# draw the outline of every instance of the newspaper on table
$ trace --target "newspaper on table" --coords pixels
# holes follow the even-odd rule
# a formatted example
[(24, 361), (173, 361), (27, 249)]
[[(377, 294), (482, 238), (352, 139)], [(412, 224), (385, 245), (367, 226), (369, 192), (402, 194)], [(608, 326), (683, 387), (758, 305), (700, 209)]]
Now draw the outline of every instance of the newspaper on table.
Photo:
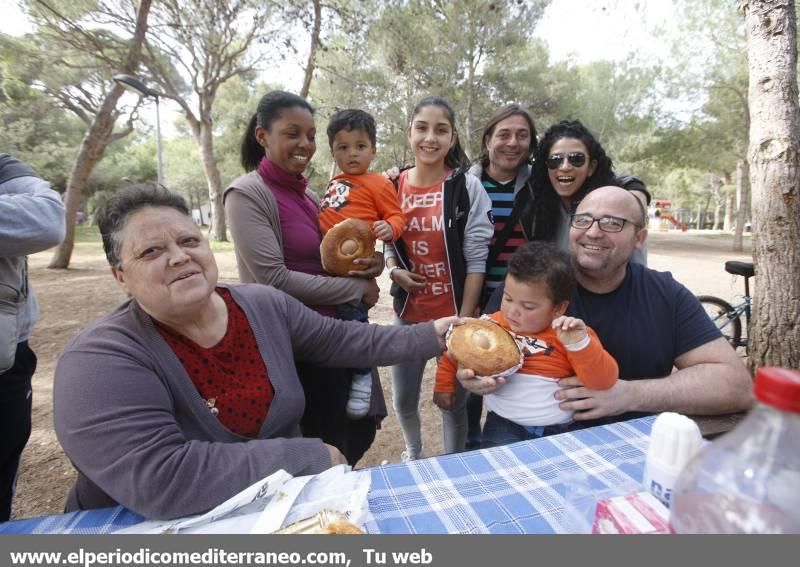
[(310, 517), (324, 509), (339, 511), (351, 522), (360, 526), (367, 511), (367, 496), (370, 486), (370, 473), (366, 471), (352, 471), (348, 465), (339, 465), (317, 475), (294, 477), (285, 471), (281, 470), (255, 483), (230, 499), (204, 514), (166, 521), (148, 521), (120, 530), (114, 533), (164, 534), (175, 533), (242, 533), (265, 534)]

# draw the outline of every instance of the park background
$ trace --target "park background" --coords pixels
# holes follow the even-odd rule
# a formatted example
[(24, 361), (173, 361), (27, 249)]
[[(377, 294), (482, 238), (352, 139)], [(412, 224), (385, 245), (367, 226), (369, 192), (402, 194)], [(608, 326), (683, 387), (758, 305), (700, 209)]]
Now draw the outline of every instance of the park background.
[[(533, 112), (539, 135), (560, 119), (581, 119), (601, 141), (617, 170), (641, 176), (654, 196), (670, 202), (690, 227), (732, 229), (737, 210), (747, 211), (748, 79), (744, 19), (734, 0), (660, 1), (521, 0), (397, 1), (358, 0), (304, 1), (159, 0), (152, 2), (141, 60), (134, 74), (160, 94), (164, 183), (185, 196), (193, 208), (202, 208), (214, 239), (226, 239), (220, 196), (226, 183), (242, 173), (238, 153), (241, 137), (260, 97), (272, 88), (284, 88), (308, 97), (317, 110), (317, 153), (308, 171), (312, 187), (320, 192), (333, 171), (325, 130), (328, 117), (338, 108), (361, 107), (375, 115), (378, 125), (378, 170), (411, 161), (404, 134), (414, 103), (427, 94), (445, 95), (456, 108), (460, 137), (471, 157), (478, 157), (484, 122), (495, 108), (510, 101), (523, 104)], [(127, 0), (5, 0), (15, 7), (0, 36), (0, 147), (32, 165), (60, 191), (67, 191), (78, 148), (122, 66), (134, 32), (138, 2)], [(154, 100), (121, 89), (113, 113), (117, 125), (99, 145), (104, 153), (81, 183), (78, 209), (90, 216), (121, 186), (157, 178)]]
[[(72, 335), (125, 299), (107, 271), (92, 214), (124, 185), (158, 179), (155, 98), (128, 93), (112, 78), (122, 72), (138, 76), (158, 96), (163, 147), (163, 183), (186, 197), (193, 208), (209, 211), (208, 231), (226, 282), (238, 280), (220, 204), (224, 185), (241, 173), (237, 155), (241, 136), (259, 98), (270, 89), (282, 88), (305, 95), (317, 109), (317, 153), (308, 171), (312, 188), (321, 192), (332, 170), (324, 128), (335, 109), (355, 106), (371, 111), (379, 124), (377, 170), (411, 160), (404, 133), (414, 102), (431, 93), (446, 96), (456, 108), (459, 133), (471, 157), (477, 157), (484, 123), (494, 108), (512, 101), (529, 107), (540, 135), (559, 119), (580, 119), (597, 135), (619, 171), (642, 177), (655, 199), (668, 202), (690, 230), (655, 230), (650, 237), (650, 266), (671, 271), (696, 294), (707, 293), (730, 299), (742, 289), (723, 269), (725, 259), (750, 260), (753, 244), (743, 229), (751, 217), (748, 176), (750, 118), (745, 20), (734, 0), (615, 1), (561, 0), (391, 0), (267, 1), (233, 0), (3, 0), (5, 13), (0, 25), (0, 149), (33, 165), (66, 199), (68, 220), (83, 211), (87, 222), (77, 228), (70, 221), (65, 244), (31, 258), (31, 279), (42, 303), (42, 318), (30, 340), (40, 359), (34, 382), (34, 431), (25, 452), (13, 517), (58, 513), (75, 474), (52, 432), (52, 375), (58, 355)], [(397, 460), (403, 443), (395, 420), (390, 416), (362, 466)], [(428, 455), (440, 452), (438, 410), (431, 404), (429, 383), (422, 409)], [(376, 322), (389, 322), (391, 311), (384, 274), (381, 299), (372, 316)], [(384, 389), (390, 402), (387, 374), (383, 369)]]

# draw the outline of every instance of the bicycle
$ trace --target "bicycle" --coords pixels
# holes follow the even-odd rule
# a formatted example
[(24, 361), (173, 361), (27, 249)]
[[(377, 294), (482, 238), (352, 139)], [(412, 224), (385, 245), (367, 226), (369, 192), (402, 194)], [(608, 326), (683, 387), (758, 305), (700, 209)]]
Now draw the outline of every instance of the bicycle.
[[(744, 347), (747, 354), (749, 354), (749, 335), (752, 300), (749, 289), (749, 278), (755, 276), (753, 262), (727, 261), (724, 266), (727, 273), (744, 277), (745, 292), (741, 302), (733, 305), (718, 297), (707, 295), (696, 296), (708, 315), (726, 339), (735, 348)], [(747, 327), (747, 336), (742, 337), (742, 325), (741, 318), (744, 314)]]

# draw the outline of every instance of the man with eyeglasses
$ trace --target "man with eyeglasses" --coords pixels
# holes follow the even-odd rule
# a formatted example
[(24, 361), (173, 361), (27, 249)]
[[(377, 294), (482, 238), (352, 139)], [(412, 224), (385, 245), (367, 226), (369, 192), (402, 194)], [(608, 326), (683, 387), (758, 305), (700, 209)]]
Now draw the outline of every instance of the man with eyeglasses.
[[(600, 391), (583, 387), (576, 378), (564, 378), (558, 384), (564, 388), (555, 394), (563, 410), (573, 410), (577, 427), (591, 426), (664, 411), (672, 411), (692, 415), (714, 415), (746, 410), (752, 405), (752, 380), (743, 363), (709, 318), (693, 294), (667, 272), (659, 272), (630, 261), (634, 251), (641, 247), (646, 238), (646, 213), (640, 200), (624, 189), (617, 187), (602, 187), (587, 195), (571, 217), (570, 247), (578, 284), (566, 314), (581, 318), (595, 330), (605, 348), (618, 362), (621, 378), (610, 390)], [(483, 394), (489, 393), (503, 383), (503, 379), (475, 378), (471, 371), (461, 371), (459, 378), (468, 390)]]

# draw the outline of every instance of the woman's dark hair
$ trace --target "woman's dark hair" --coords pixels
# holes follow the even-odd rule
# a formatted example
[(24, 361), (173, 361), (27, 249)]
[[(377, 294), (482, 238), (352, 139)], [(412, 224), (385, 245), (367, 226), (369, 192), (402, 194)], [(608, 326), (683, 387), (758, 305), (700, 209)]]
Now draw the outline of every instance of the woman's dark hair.
[(587, 162), (596, 161), (595, 170), (571, 198), (571, 205), (569, 213), (573, 212), (578, 203), (592, 190), (607, 185), (617, 185), (612, 162), (601, 145), (592, 134), (581, 122), (577, 121), (562, 121), (550, 127), (539, 142), (535, 157), (531, 181), (534, 193), (534, 212), (536, 221), (534, 239), (552, 240), (555, 236), (560, 215), (561, 199), (550, 182), (546, 162), (552, 147), (558, 140), (566, 138), (578, 139), (585, 145), (588, 151)]
[(486, 144), (487, 138), (491, 138), (498, 123), (512, 116), (518, 115), (524, 117), (528, 123), (530, 134), (530, 142), (528, 154), (528, 161), (532, 161), (537, 148), (537, 133), (533, 119), (529, 111), (521, 105), (515, 104), (508, 104), (498, 109), (491, 115), (483, 132), (481, 140), (481, 152), (478, 159), (485, 169), (489, 164), (489, 153)]
[(271, 91), (262, 97), (259, 102), (256, 111), (251, 118), (241, 142), (240, 157), (241, 164), (247, 172), (257, 169), (261, 159), (265, 154), (265, 150), (256, 139), (255, 132), (257, 127), (269, 130), (273, 122), (280, 118), (282, 109), (300, 107), (309, 111), (313, 117), (314, 109), (307, 100), (297, 95), (284, 91)]
[[(420, 100), (414, 108), (411, 117), (412, 123), (414, 117), (424, 108), (428, 106), (437, 106), (443, 110), (450, 124), (454, 134), (457, 134), (455, 112), (449, 103), (445, 98), (438, 96), (429, 96)], [(460, 141), (460, 137), (457, 136), (455, 142), (451, 147), (445, 157), (445, 165), (449, 168), (458, 169), (470, 166), (470, 161), (463, 148)]]
[(122, 244), (119, 236), (131, 214), (145, 207), (166, 207), (174, 209), (186, 216), (190, 216), (190, 212), (183, 197), (155, 183), (148, 183), (129, 186), (121, 190), (112, 196), (107, 203), (96, 215), (96, 219), (102, 238), (104, 250), (109, 264), (113, 267), (118, 267), (120, 263), (120, 252)]
[(555, 305), (571, 298), (576, 285), (573, 267), (568, 253), (560, 249), (553, 242), (533, 241), (518, 247), (508, 260), (508, 275), (523, 284), (541, 283), (546, 286), (548, 295)]
[(344, 130), (351, 131), (362, 131), (367, 134), (373, 147), (376, 147), (376, 124), (374, 119), (368, 112), (358, 109), (345, 109), (337, 112), (331, 117), (327, 129), (327, 134), (331, 150), (337, 133)]

